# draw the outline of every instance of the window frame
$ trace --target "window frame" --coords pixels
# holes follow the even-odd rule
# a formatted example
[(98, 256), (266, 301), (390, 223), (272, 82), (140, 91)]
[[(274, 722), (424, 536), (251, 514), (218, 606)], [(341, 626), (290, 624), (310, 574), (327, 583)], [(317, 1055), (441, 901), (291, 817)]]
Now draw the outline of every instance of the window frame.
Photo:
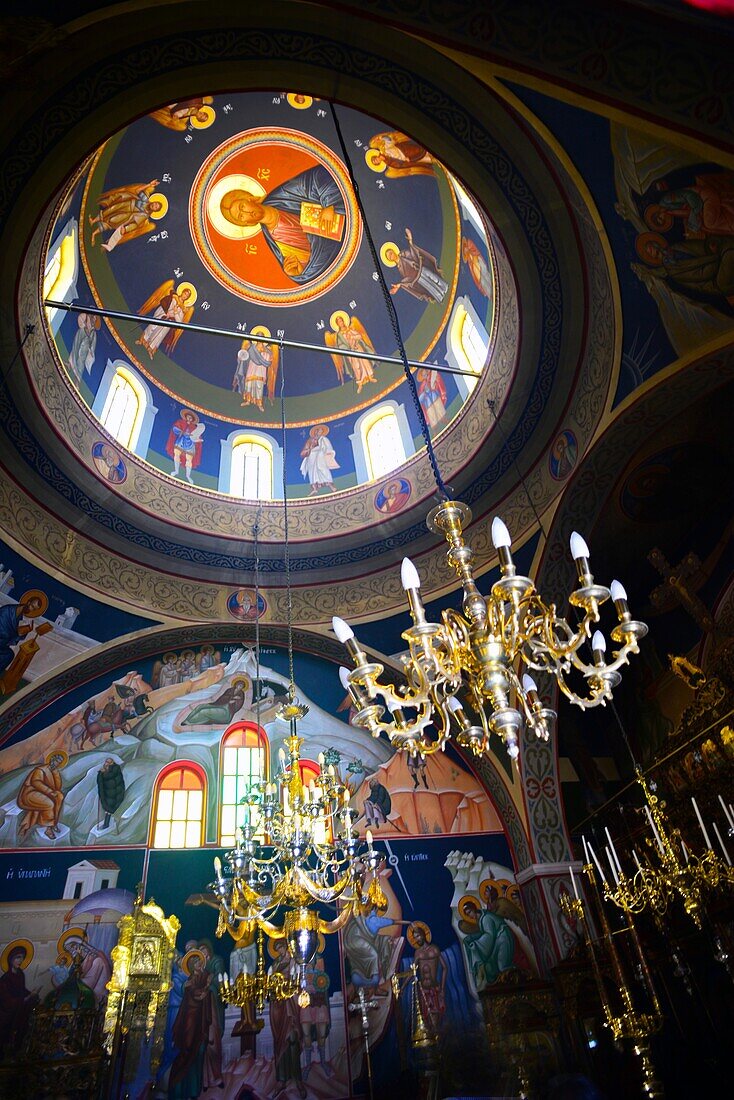
[[(200, 764), (187, 759), (178, 759), (171, 762), (161, 769), (156, 778), (153, 788), (148, 847), (157, 851), (179, 851), (192, 850), (205, 846), (205, 835), (207, 812), (207, 779), (206, 772)], [(199, 839), (196, 845), (185, 845), (181, 847), (155, 845), (156, 828), (158, 821), (158, 808), (159, 798), (163, 783), (167, 777), (177, 771), (187, 771), (193, 772), (201, 783), (202, 806), (199, 824)], [(191, 819), (187, 817), (185, 821), (187, 825)], [(173, 818), (168, 819), (172, 822)]]
[[(264, 755), (263, 759), (262, 778), (265, 782), (270, 774), (270, 744), (265, 729), (254, 722), (247, 720), (238, 720), (225, 730), (220, 742), (218, 788), (217, 842), (220, 847), (235, 843), (237, 839), (237, 809), (240, 795), (239, 786), (240, 772), (234, 773), (235, 779), (235, 803), (224, 802), (224, 785), (225, 775), (224, 768), (225, 750), (227, 746), (227, 740), (244, 731), (248, 733), (254, 733), (258, 741), (258, 747), (262, 746)], [(235, 834), (228, 833), (227, 836), (235, 835), (232, 842), (223, 840), (222, 819), (225, 806), (235, 806)]]

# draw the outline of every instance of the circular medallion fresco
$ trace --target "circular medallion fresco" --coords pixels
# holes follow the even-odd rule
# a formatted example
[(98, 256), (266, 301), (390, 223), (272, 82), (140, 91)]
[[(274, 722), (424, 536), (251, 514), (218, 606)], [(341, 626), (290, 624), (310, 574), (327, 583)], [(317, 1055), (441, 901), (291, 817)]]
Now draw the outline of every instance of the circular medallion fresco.
[[(49, 310), (48, 319), (59, 361), (68, 381), (98, 419), (120, 459), (96, 449), (90, 469), (109, 484), (121, 486), (136, 458), (183, 485), (243, 497), (279, 498), (282, 467), (290, 497), (308, 500), (375, 481), (375, 491), (424, 448), (421, 416), (435, 438), (460, 416), (479, 378), (489, 371), (496, 328), (495, 262), (489, 220), (447, 170), (418, 142), (357, 111), (339, 107), (339, 121), (348, 154), (345, 158), (328, 104), (304, 95), (264, 93), (193, 97), (155, 109), (106, 141), (85, 165), (60, 204), (46, 250), (44, 294), (83, 311)], [(411, 492), (403, 490), (373, 505), (385, 515), (405, 507)], [(394, 328), (393, 309), (413, 371), (415, 390), (406, 381)], [(371, 456), (366, 435), (383, 421)], [(267, 486), (256, 461), (269, 465)], [(243, 461), (235, 455), (238, 444), (248, 447)], [(391, 440), (385, 430), (387, 414), (393, 417)], [(126, 408), (117, 391), (129, 387)], [(109, 311), (101, 320), (90, 309)], [(467, 374), (443, 373), (442, 366)]]

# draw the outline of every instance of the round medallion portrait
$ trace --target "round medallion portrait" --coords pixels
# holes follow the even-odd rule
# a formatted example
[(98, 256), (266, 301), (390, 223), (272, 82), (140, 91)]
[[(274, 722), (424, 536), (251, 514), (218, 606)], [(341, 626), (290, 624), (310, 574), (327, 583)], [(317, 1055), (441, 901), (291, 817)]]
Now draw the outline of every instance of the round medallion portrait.
[(285, 306), (313, 300), (335, 286), (348, 270), (356, 257), (361, 237), (361, 224), (354, 194), (343, 165), (330, 149), (314, 138), (296, 130), (260, 128), (238, 134), (218, 147), (203, 163), (192, 187), (189, 211), (191, 235), (201, 260), (218, 282), (244, 299), (274, 306)]

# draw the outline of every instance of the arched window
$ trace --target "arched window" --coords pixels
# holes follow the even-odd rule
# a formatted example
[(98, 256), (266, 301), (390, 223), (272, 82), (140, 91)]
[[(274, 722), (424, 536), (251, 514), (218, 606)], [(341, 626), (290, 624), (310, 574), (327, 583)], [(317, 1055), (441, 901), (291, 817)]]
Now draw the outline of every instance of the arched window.
[(221, 782), (220, 845), (225, 846), (235, 844), (238, 836), (237, 829), (247, 821), (248, 807), (240, 803), (252, 784), (266, 778), (268, 761), (268, 744), (265, 732), (250, 723), (236, 723), (226, 731), (222, 741), (221, 756)]
[(204, 842), (204, 821), (206, 782), (204, 772), (198, 765), (188, 762), (176, 762), (166, 768), (159, 774), (153, 798), (152, 848), (190, 848), (201, 847)]
[(361, 428), (368, 475), (369, 480), (376, 480), (387, 475), (406, 461), (406, 452), (395, 410), (391, 405), (385, 404), (377, 407), (362, 421)]
[[(308, 788), (311, 782), (316, 780), (321, 773), (321, 769), (317, 763), (308, 759), (301, 759), (299, 762), (299, 770), (301, 782)], [(322, 844), (329, 842), (333, 839), (333, 833), (330, 825), (323, 822), (315, 822), (314, 834), (314, 838), (317, 843)]]
[(134, 450), (139, 437), (146, 406), (146, 394), (136, 376), (124, 367), (117, 366), (109, 386), (100, 417), (100, 422), (105, 429), (116, 441), (129, 450)]
[(489, 350), (489, 335), (479, 319), (471, 302), (467, 299), (459, 299), (455, 306), (449, 329), (449, 354), (447, 358), (451, 365), (475, 375), (477, 379), (457, 376), (457, 383), (465, 392), (467, 397), (474, 389), (487, 361)]
[[(43, 280), (43, 297), (54, 301), (71, 302), (77, 297), (76, 284), (79, 266), (78, 239), (78, 227), (75, 219), (71, 219), (49, 250)], [(47, 318), (53, 334), (57, 332), (65, 315), (65, 311), (47, 307)]]
[(229, 491), (232, 495), (251, 500), (273, 500), (273, 448), (265, 438), (243, 435), (235, 439), (232, 446)]

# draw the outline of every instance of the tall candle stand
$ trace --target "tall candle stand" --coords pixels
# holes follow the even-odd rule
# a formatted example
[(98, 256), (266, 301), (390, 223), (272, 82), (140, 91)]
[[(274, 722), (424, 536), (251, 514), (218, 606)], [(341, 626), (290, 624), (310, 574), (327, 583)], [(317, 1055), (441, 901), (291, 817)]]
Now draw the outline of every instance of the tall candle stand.
[[(643, 1011), (635, 1007), (632, 995), (597, 886), (593, 864), (587, 862), (583, 869), (588, 879), (590, 889), (597, 902), (596, 908), (602, 933), (601, 941), (593, 936), (572, 868), (569, 867), (574, 895), (562, 894), (559, 903), (565, 916), (580, 923), (589, 955), (607, 1026), (615, 1041), (629, 1041), (635, 1055), (640, 1058), (643, 1091), (650, 1098), (663, 1097), (663, 1089), (657, 1078), (651, 1052), (650, 1038), (660, 1030), (663, 1020), (662, 1012), (645, 954), (630, 910), (625, 910), (627, 928), (651, 1006), (651, 1011)], [(618, 996), (618, 1004), (613, 1004), (604, 978), (599, 951), (602, 942), (610, 965)]]

